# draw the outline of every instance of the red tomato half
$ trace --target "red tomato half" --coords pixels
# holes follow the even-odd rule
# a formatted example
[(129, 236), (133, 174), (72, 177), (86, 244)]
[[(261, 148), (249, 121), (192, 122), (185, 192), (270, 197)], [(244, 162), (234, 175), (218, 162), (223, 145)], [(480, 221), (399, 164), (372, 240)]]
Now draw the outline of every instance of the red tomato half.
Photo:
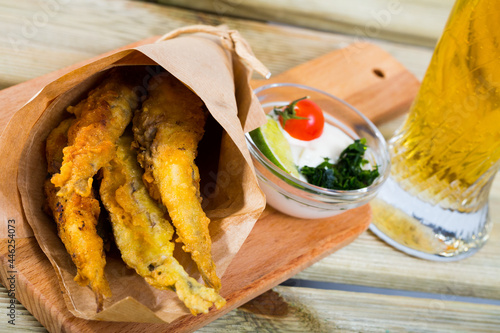
[(287, 119), (285, 122), (282, 115), (279, 116), (280, 122), (285, 131), (288, 133), (294, 138), (305, 141), (310, 141), (319, 137), (320, 137), (323, 132), (324, 124), (324, 117), (323, 112), (319, 106), (309, 99), (304, 99), (297, 102), (295, 106), (295, 116), (308, 119)]

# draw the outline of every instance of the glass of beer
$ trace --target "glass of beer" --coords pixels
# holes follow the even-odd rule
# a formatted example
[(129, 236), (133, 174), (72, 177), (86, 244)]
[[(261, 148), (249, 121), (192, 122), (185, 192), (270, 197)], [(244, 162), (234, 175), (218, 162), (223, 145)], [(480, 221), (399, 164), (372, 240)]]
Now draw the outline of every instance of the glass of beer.
[(500, 164), (500, 30), (500, 2), (496, 0), (457, 0), (453, 8), (444, 31), (437, 45), (418, 94), (403, 125), (389, 142), (391, 155), (391, 176), (372, 205), (374, 217), (370, 229), (385, 241), (408, 254), (427, 259), (448, 261), (461, 259), (475, 253), (487, 240), (491, 229), (491, 222), (488, 215), (488, 197), (492, 182)]

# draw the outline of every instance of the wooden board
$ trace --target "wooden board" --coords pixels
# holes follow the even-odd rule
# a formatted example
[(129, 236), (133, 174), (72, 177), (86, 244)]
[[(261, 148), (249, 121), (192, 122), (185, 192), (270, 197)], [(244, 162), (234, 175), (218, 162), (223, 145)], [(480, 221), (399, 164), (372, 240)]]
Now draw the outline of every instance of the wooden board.
[(386, 52), (372, 44), (366, 43), (353, 43), (348, 47), (334, 51), (295, 67), (265, 81), (254, 81), (254, 87), (266, 84), (284, 82), (305, 84), (327, 92), (343, 99), (355, 107), (370, 119), (377, 124), (389, 121), (406, 112), (418, 90), (419, 86), (418, 80), (399, 63)]
[[(19, 238), (16, 243), (16, 296), (31, 313), (51, 332), (72, 331), (140, 332), (147, 331), (193, 331), (278, 284), (308, 266), (352, 241), (368, 227), (370, 220), (370, 211), (367, 205), (329, 219), (315, 220), (303, 220), (287, 217), (270, 208), (266, 209), (224, 276), (222, 294), (227, 300), (227, 305), (223, 309), (195, 317), (187, 316), (168, 324), (140, 324), (88, 321), (73, 317), (66, 308), (52, 267), (33, 237)], [(336, 51), (301, 67), (276, 77), (274, 81), (286, 80), (311, 85), (327, 70), (336, 73), (338, 80), (331, 80), (323, 84), (320, 88), (329, 92), (337, 91), (338, 97), (353, 98), (353, 104), (371, 117), (389, 118), (400, 114), (411, 102), (418, 86), (418, 81), (389, 55), (375, 46), (364, 44), (360, 53), (358, 44), (347, 50)], [(48, 81), (50, 77), (41, 77), (0, 92), (0, 102), (10, 111), (16, 110)], [(4, 240), (0, 246), (2, 268), (0, 272), (3, 284), (8, 287), (7, 244)], [(388, 98), (373, 107), (363, 110), (363, 105), (371, 105), (367, 101), (355, 96), (365, 96), (369, 99), (385, 93), (396, 98)], [(353, 76), (348, 68), (354, 64), (365, 64), (371, 71), (365, 72), (360, 70), (359, 76)], [(379, 67), (384, 63), (384, 78), (375, 75), (371, 69)], [(370, 56), (364, 59), (364, 53)]]

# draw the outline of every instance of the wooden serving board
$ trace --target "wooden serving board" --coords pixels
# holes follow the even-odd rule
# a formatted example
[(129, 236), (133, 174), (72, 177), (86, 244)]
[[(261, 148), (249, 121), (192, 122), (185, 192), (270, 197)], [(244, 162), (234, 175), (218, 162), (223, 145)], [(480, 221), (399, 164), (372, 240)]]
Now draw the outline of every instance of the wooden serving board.
[[(227, 299), (227, 304), (223, 309), (194, 317), (189, 315), (168, 324), (154, 324), (89, 321), (74, 317), (66, 308), (54, 270), (32, 235), (28, 225), (17, 225), (15, 263), (15, 296), (50, 332), (134, 332), (157, 331), (182, 332), (194, 331), (278, 284), (319, 260), (351, 242), (369, 227), (371, 215), (370, 207), (366, 205), (331, 218), (318, 220), (305, 220), (292, 218), (267, 207), (244, 244), (222, 278), (223, 287), (220, 293)], [(405, 112), (416, 94), (419, 84), (415, 77), (386, 52), (371, 44), (354, 44), (345, 49), (338, 50), (294, 68), (267, 81), (254, 81), (253, 86), (277, 82), (290, 82), (306, 84), (326, 91), (345, 99), (376, 122), (388, 120)], [(67, 68), (0, 91), (0, 104), (3, 108), (0, 117), (0, 131), (3, 131), (12, 114), (47, 83), (81, 64)], [(9, 289), (9, 276), (7, 238), (0, 241), (1, 282)], [(151, 39), (127, 47), (153, 41)]]

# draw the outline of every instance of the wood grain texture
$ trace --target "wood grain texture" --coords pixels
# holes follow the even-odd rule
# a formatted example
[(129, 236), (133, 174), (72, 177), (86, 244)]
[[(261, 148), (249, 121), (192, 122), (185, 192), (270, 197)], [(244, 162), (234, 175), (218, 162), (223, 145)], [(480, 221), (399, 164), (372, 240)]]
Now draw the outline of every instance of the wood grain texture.
[[(268, 207), (257, 223), (252, 232), (223, 276), (223, 288), (220, 293), (227, 299), (227, 304), (223, 309), (201, 316), (186, 316), (168, 324), (139, 324), (87, 321), (71, 316), (64, 303), (53, 268), (32, 237), (17, 239), (16, 246), (16, 296), (48, 330), (54, 332), (79, 331), (83, 330), (96, 331), (100, 330), (140, 332), (146, 329), (168, 329), (172, 331), (191, 331), (204, 325), (292, 276), (308, 266), (349, 243), (367, 229), (371, 217), (370, 208), (367, 205), (328, 219), (306, 221), (285, 216)], [(365, 60), (372, 69), (371, 60), (378, 66), (381, 54), (389, 72), (394, 68), (398, 69), (395, 79), (390, 75), (374, 88), (370, 80), (355, 81), (357, 91), (363, 91), (363, 85), (376, 93), (396, 86), (402, 90), (405, 86), (406, 104), (414, 97), (416, 80), (388, 54), (373, 46), (364, 45), (363, 50), (374, 50), (367, 53), (370, 57)], [(305, 81), (309, 78), (318, 77), (325, 66), (338, 73), (351, 62), (356, 63), (354, 55), (346, 57), (342, 49), (299, 67), (299, 72), (293, 70), (280, 74), (285, 78), (291, 73)], [(47, 75), (8, 89), (9, 94), (16, 91), (31, 91), (34, 95), (54, 74)], [(8, 258), (7, 241), (0, 244), (2, 264), (1, 274), (3, 283), (7, 283), (7, 262)], [(379, 115), (397, 114), (398, 99), (392, 99), (381, 106)], [(344, 80), (324, 82), (322, 88), (328, 91), (334, 90)], [(12, 122), (3, 130), (3, 135), (11, 135)], [(400, 75), (407, 76), (409, 80), (408, 84), (397, 79)], [(22, 227), (22, 221), (16, 221), (16, 231)], [(358, 46), (354, 45), (347, 50), (358, 51)], [(18, 100), (17, 109), (25, 102)], [(352, 88), (346, 90), (353, 94), (356, 90)], [(16, 106), (11, 106), (10, 110), (15, 110)], [(3, 96), (0, 91), (0, 103)], [(6, 97), (4, 103), (11, 100)]]
[(9, 291), (4, 286), (0, 286), (0, 318), (2, 318), (0, 329), (0, 333), (19, 332), (33, 332), (42, 333), (47, 331), (32, 315), (17, 299), (12, 307), (16, 310), (14, 325), (7, 322), (11, 319), (10, 314), (11, 312), (9, 308), (11, 305), (11, 301), (13, 298), (9, 295)]
[(295, 278), (301, 279), (373, 286), (385, 288), (419, 291), (444, 294), (451, 299), (455, 296), (469, 296), (493, 299), (500, 299), (500, 179), (498, 175), (493, 183), (490, 195), (490, 216), (494, 225), (490, 238), (484, 247), (475, 254), (468, 258), (457, 262), (441, 263), (413, 258), (394, 249), (378, 239), (373, 233), (367, 232), (362, 235), (347, 248), (339, 251), (334, 255), (327, 258), (298, 274)]
[(404, 66), (397, 62), (388, 53), (372, 44), (366, 43), (355, 43), (340, 50), (334, 51), (295, 67), (271, 79), (254, 82), (253, 87), (269, 84), (284, 82), (308, 85), (327, 92), (343, 99), (352, 105), (377, 124), (389, 121), (406, 113), (418, 91), (420, 83)]
[(363, 293), (281, 286), (273, 289), (281, 296), (282, 300), (275, 296), (268, 300), (264, 300), (257, 308), (257, 313), (239, 309), (230, 313), (198, 331), (204, 333), (229, 331), (248, 332), (310, 332), (318, 333), (329, 332), (412, 332), (416, 333), (481, 332), (497, 332), (500, 325), (500, 306), (454, 302), (447, 299), (431, 299), (381, 295)]
[[(255, 297), (292, 276), (312, 263), (322, 258), (350, 242), (367, 228), (370, 220), (370, 210), (365, 206), (333, 218), (305, 222), (299, 219), (291, 219), (271, 209), (267, 208), (238, 254), (229, 267), (222, 279), (223, 286), (221, 293), (227, 300), (226, 306), (220, 310), (196, 317), (188, 315), (168, 324), (147, 324), (89, 321), (77, 318), (70, 314), (65, 305), (54, 270), (33, 237), (16, 240), (16, 298), (51, 332), (137, 332), (154, 331), (187, 332), (195, 330)], [(7, 242), (0, 243), (2, 284), (7, 284)], [(290, 230), (284, 238), (282, 225), (286, 223)]]
[[(348, 36), (285, 26), (268, 24), (147, 3), (116, 0), (82, 0), (62, 1), (0, 0), (0, 74), (0, 88), (4, 88), (54, 71), (117, 48), (154, 35), (161, 35), (173, 29), (190, 24), (208, 24), (213, 25), (226, 24), (232, 29), (237, 29), (249, 42), (258, 58), (276, 75), (295, 66), (339, 48), (344, 47), (353, 42), (367, 41), (377, 44), (393, 56), (421, 80), (429, 62), (432, 50), (428, 48), (391, 43), (371, 38)], [(60, 3), (60, 5), (46, 8), (45, 3)], [(40, 23), (36, 20), (46, 18)]]
[[(162, 33), (180, 26), (197, 23), (214, 24), (226, 23), (231, 28), (238, 29), (251, 44), (257, 56), (276, 74), (355, 41), (371, 41), (373, 39), (338, 35), (330, 33), (244, 20), (144, 3), (123, 1), (67, 1), (44, 25), (40, 26), (33, 38), (23, 37), (23, 30), (30, 26), (36, 13), (43, 9), (40, 2), (25, 0), (10, 1), (0, 0), (0, 66), (0, 87), (7, 87), (56, 70), (145, 37)], [(373, 234), (366, 232), (353, 243), (306, 270), (296, 277), (301, 278), (415, 290), (446, 293), (446, 299), (453, 299), (453, 295), (475, 295), (481, 297), (490, 297), (489, 290), (494, 294), (498, 293), (499, 261), (498, 215), (500, 216), (500, 184), (497, 178), (491, 193), (491, 215), (495, 222), (494, 234), (486, 246), (478, 253), (464, 261), (439, 265), (409, 257), (393, 249), (377, 239)], [(433, 49), (373, 40), (392, 55), (421, 80)], [(254, 331), (256, 327), (269, 327), (275, 319), (250, 317), (234, 311), (218, 320), (235, 317), (233, 327), (230, 320), (219, 324), (229, 331), (237, 331), (242, 316), (251, 322), (248, 331)], [(361, 302), (352, 305), (351, 311), (343, 312), (343, 321), (356, 324), (358, 313), (368, 313), (387, 302), (385, 297), (377, 298), (380, 305), (368, 302), (365, 308)], [(405, 317), (407, 303), (390, 309), (395, 317)], [(454, 308), (455, 312), (446, 312), (451, 320), (459, 320), (466, 309)], [(475, 307), (470, 309), (477, 317), (479, 326), (487, 311), (477, 313)], [(381, 325), (381, 320), (371, 315), (364, 324), (370, 328), (369, 320), (373, 320), (373, 325)], [(428, 317), (424, 324), (428, 331), (432, 331), (434, 317)], [(21, 100), (32, 93), (17, 91)], [(438, 1), (416, 0), (430, 5)], [(0, 113), (0, 123), (7, 119), (4, 113)], [(419, 28), (425, 25), (417, 21), (414, 25)], [(9, 94), (11, 99), (16, 100), (12, 89)], [(333, 299), (339, 297), (334, 293), (327, 293)], [(394, 127), (385, 132), (388, 136)], [(482, 274), (489, 276), (483, 281)], [(297, 298), (306, 297), (300, 293)], [(7, 326), (6, 332), (13, 331)], [(322, 308), (328, 312), (331, 308)]]
[(434, 46), (443, 29), (454, 0), (361, 0), (339, 1), (321, 0), (312, 2), (297, 0), (276, 0), (272, 1), (260, 0), (247, 1), (237, 0), (155, 0), (160, 3), (209, 12), (215, 14), (283, 23), (320, 30), (343, 33), (360, 37), (368, 37), (429, 46)]
[[(382, 332), (448, 332), (452, 331), (467, 332), (495, 332), (500, 324), (500, 307), (492, 305), (483, 305), (458, 302), (454, 302), (450, 299), (418, 299), (406, 297), (379, 295), (329, 290), (321, 290), (280, 286), (256, 299), (201, 328), (196, 331), (200, 333), (237, 332), (253, 332), (257, 329), (261, 332)], [(18, 314), (15, 327), (0, 328), (0, 332), (48, 332), (24, 308), (21, 304), (17, 303)], [(0, 294), (4, 305), (7, 292), (5, 288), (0, 287)], [(4, 315), (5, 310), (0, 310), (0, 314)]]
[[(67, 67), (59, 69), (55, 71), (42, 76), (37, 81), (37, 86), (32, 89), (28, 89), (16, 87), (12, 87), (2, 90), (4, 103), (0, 117), (0, 136), (12, 116), (12, 115), (38, 91), (34, 89), (40, 89), (57, 78), (77, 68), (94, 61), (97, 57), (93, 57), (71, 65)], [(127, 47), (132, 47), (147, 43), (152, 42), (157, 38), (151, 37), (140, 42), (136, 42), (129, 45), (117, 48), (117, 50), (123, 49)], [(110, 51), (99, 56), (99, 57), (107, 55), (115, 51)]]
[[(5, 90), (5, 101), (3, 105), (3, 113), (1, 119), (5, 121), (0, 124), (0, 130), (2, 141), (6, 138), (17, 138), (8, 146), (2, 147), (1, 155), (3, 162), (3, 173), (8, 176), (2, 180), (2, 185), (0, 193), (2, 200), (3, 208), (0, 212), (0, 218), (5, 221), (11, 219), (19, 221), (23, 219), (21, 208), (21, 199), (17, 187), (17, 175), (18, 165), (21, 153), (28, 135), (27, 128), (31, 128), (37, 118), (29, 118), (29, 108), (22, 109), (22, 113), (18, 111), (30, 98), (40, 91), (45, 84), (77, 67), (77, 64), (39, 78), (34, 82), (28, 82), (18, 86)], [(34, 236), (31, 227), (26, 223), (15, 223), (15, 229), (16, 237), (23, 237)], [(0, 225), (0, 231), (1, 235), (7, 235), (7, 222)], [(6, 123), (11, 117), (18, 120), (12, 122)], [(13, 117), (14, 112), (17, 112), (15, 117)], [(135, 47), (138, 43), (133, 44)], [(31, 119), (31, 123), (27, 120)]]

